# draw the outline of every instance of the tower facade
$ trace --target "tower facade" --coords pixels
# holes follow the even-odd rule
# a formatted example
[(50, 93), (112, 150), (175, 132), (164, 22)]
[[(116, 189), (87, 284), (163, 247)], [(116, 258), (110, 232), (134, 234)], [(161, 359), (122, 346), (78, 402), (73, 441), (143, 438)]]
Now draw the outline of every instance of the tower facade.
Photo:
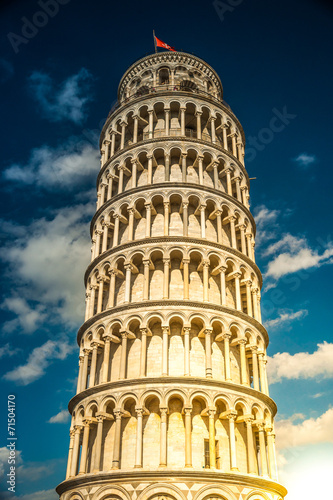
[(85, 276), (87, 290), (85, 321), (78, 333), (80, 355), (77, 393), (68, 404), (72, 419), (66, 480), (56, 488), (62, 500), (212, 500), (282, 500), (287, 491), (277, 481), (274, 435), (275, 402), (269, 397), (266, 370), (267, 332), (261, 323), (260, 304), (261, 275), (254, 256), (255, 224), (249, 208), (249, 179), (244, 164), (244, 135), (241, 125), (224, 100), (220, 78), (209, 65), (197, 57), (181, 52), (151, 54), (134, 63), (123, 76), (119, 85), (117, 106), (110, 112), (100, 136), (101, 166), (97, 182), (98, 197), (97, 210), (91, 223), (92, 259)]

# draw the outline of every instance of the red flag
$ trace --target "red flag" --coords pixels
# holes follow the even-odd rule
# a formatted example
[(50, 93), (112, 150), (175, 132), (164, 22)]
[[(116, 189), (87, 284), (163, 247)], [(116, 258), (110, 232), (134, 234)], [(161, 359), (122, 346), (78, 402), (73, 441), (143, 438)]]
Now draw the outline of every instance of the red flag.
[(171, 51), (176, 51), (174, 47), (172, 47), (159, 39), (155, 36), (156, 44), (156, 46), (161, 47), (167, 49)]

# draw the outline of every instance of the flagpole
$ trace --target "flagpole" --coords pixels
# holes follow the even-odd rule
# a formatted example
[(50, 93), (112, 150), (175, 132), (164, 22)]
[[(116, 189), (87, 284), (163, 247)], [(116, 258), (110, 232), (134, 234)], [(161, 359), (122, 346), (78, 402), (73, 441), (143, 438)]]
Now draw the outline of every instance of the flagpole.
[(153, 30), (154, 45), (155, 49), (155, 53), (157, 53), (157, 47), (156, 42), (155, 31)]

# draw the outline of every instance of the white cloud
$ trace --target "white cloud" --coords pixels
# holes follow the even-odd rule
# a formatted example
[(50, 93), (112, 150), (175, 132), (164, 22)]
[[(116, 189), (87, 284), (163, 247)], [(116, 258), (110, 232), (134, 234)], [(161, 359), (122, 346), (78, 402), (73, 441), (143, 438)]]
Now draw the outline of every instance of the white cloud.
[(69, 410), (62, 410), (57, 414), (53, 416), (49, 419), (48, 423), (67, 423), (69, 419), (70, 415), (68, 411)]
[(300, 248), (296, 251), (285, 252), (280, 254), (271, 261), (268, 264), (267, 270), (265, 274), (266, 277), (271, 277), (277, 280), (283, 276), (302, 270), (333, 263), (332, 259), (333, 253), (333, 248), (330, 244), (323, 253), (319, 255), (318, 251), (312, 249), (304, 242), (305, 248)]
[(300, 154), (295, 158), (292, 160), (295, 162), (300, 166), (306, 168), (313, 163), (317, 161), (317, 159), (315, 155), (311, 155), (304, 152)]
[(276, 227), (276, 223), (277, 219), (281, 212), (277, 210), (271, 210), (263, 205), (259, 205), (254, 211), (254, 216), (256, 224), (257, 229), (256, 238), (256, 243), (262, 243), (271, 239), (275, 237), (276, 235), (275, 231), (273, 231)]
[(44, 490), (35, 492), (30, 494), (26, 494), (18, 496), (12, 496), (8, 497), (8, 500), (59, 500), (59, 496), (54, 489), (49, 489), (51, 490)]
[(34, 349), (29, 355), (27, 363), (24, 365), (19, 366), (11, 371), (6, 373), (3, 377), (6, 380), (14, 382), (20, 385), (27, 385), (42, 377), (45, 373), (45, 371), (51, 362), (57, 359), (60, 360), (64, 360), (73, 350), (74, 346), (70, 346), (67, 342), (49, 340), (41, 346)]
[(7, 298), (5, 302), (17, 316), (14, 320), (9, 321), (9, 325), (5, 325), (5, 329), (10, 330), (14, 327), (22, 329), (26, 320), (29, 332), (36, 327), (45, 316), (53, 321), (62, 321), (70, 328), (83, 321), (84, 307), (83, 273), (89, 262), (89, 249), (90, 245), (89, 222), (94, 209), (93, 204), (87, 203), (63, 208), (53, 212), (51, 220), (45, 218), (34, 220), (29, 226), (19, 228), (23, 231), (18, 231), (19, 237), (7, 239), (7, 245), (0, 250), (0, 257), (7, 267), (8, 278), (12, 282), (13, 298)]
[(281, 450), (287, 448), (308, 445), (312, 445), (320, 443), (333, 443), (333, 408), (329, 409), (322, 415), (317, 418), (310, 418), (302, 421), (301, 423), (295, 424), (293, 419), (281, 420), (275, 423), (276, 437), (276, 442), (277, 448)]
[(46, 145), (33, 149), (28, 162), (24, 165), (14, 163), (5, 169), (3, 175), (6, 180), (21, 184), (31, 185), (51, 191), (55, 190), (68, 191), (75, 188), (76, 189), (86, 183), (93, 183), (93, 177), (95, 177), (99, 169), (99, 151), (88, 142), (76, 137), (69, 140), (65, 143), (55, 148), (50, 147)]
[(82, 68), (79, 72), (65, 80), (61, 84), (57, 85), (48, 74), (38, 71), (33, 72), (29, 78), (29, 85), (34, 97), (39, 104), (41, 110), (45, 117), (54, 122), (69, 120), (77, 124), (82, 123), (86, 117), (86, 106), (88, 102), (92, 100), (89, 93), (92, 81), (92, 76), (87, 69)]
[(20, 328), (20, 333), (33, 333), (46, 317), (44, 305), (38, 304), (33, 307), (32, 308), (23, 297), (9, 297), (4, 300), (1, 308), (13, 313), (17, 316), (15, 319), (6, 322), (3, 327), (3, 332), (10, 333)]
[(8, 356), (12, 356), (17, 354), (17, 353), (21, 350), (17, 348), (13, 348), (9, 343), (7, 343), (0, 347), (0, 358)]
[(299, 250), (307, 244), (306, 240), (304, 238), (296, 237), (288, 233), (284, 235), (284, 236), (274, 243), (270, 244), (263, 252), (263, 256), (273, 255), (282, 250), (287, 250), (293, 252), (295, 252)]
[(267, 366), (270, 383), (280, 382), (283, 378), (288, 379), (306, 379), (318, 377), (329, 378), (333, 376), (333, 344), (331, 343), (324, 342), (317, 345), (318, 349), (314, 353), (300, 352), (293, 355), (286, 352), (276, 354), (272, 357), (269, 357)]
[[(8, 463), (9, 451), (7, 447), (1, 447), (0, 450), (0, 479), (4, 480), (5, 476), (8, 472)], [(19, 465), (22, 463), (21, 451), (20, 450), (16, 450), (16, 464)]]
[(296, 312), (294, 312), (282, 311), (277, 318), (265, 321), (265, 327), (272, 329), (278, 327), (282, 324), (290, 323), (291, 321), (300, 319), (305, 317), (308, 313), (308, 311), (303, 309)]

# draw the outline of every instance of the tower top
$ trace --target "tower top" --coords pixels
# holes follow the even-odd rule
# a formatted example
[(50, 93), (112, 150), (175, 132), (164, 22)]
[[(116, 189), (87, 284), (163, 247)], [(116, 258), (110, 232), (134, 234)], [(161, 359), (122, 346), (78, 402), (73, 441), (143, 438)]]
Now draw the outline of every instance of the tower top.
[[(214, 93), (221, 101), (223, 98), (223, 89), (221, 81), (218, 75), (208, 63), (198, 57), (188, 53), (179, 51), (175, 52), (165, 52), (155, 53), (141, 58), (131, 65), (121, 79), (118, 89), (118, 99), (120, 103), (128, 94), (129, 89), (138, 89), (145, 85), (145, 81), (150, 79), (152, 68), (159, 70), (166, 66), (178, 76), (174, 81), (181, 86), (191, 84), (192, 88), (204, 91), (205, 87), (201, 88), (206, 81), (208, 93), (214, 89)], [(157, 81), (156, 86), (161, 82)]]

